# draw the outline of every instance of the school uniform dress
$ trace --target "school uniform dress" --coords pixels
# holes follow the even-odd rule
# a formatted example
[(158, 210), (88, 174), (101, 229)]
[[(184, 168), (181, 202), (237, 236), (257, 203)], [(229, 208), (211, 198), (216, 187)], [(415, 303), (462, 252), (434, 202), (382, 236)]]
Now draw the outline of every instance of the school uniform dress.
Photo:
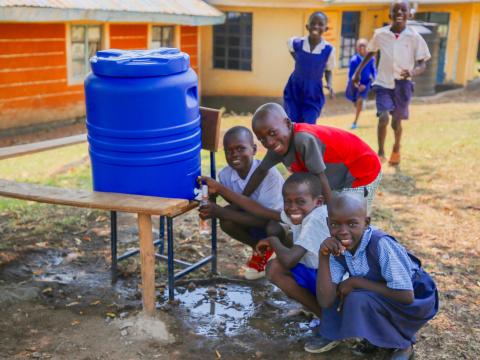
[(292, 139), (286, 154), (282, 156), (269, 150), (259, 166), (265, 171), (282, 162), (291, 172), (309, 172), (317, 175), (324, 172), (332, 190), (339, 191), (357, 192), (366, 197), (370, 209), (376, 189), (381, 181), (381, 164), (377, 154), (362, 140), (357, 136), (347, 131), (328, 126), (294, 123), (292, 130)]
[[(249, 197), (267, 208), (280, 211), (283, 209), (283, 205), (282, 188), (284, 183), (284, 179), (280, 173), (276, 168), (271, 168), (263, 180), (258, 187)], [(219, 171), (218, 177), (221, 184), (233, 191), (241, 194), (256, 168), (260, 165), (261, 161), (257, 159), (254, 159), (251, 167), (245, 179), (243, 179), (239, 176), (238, 172), (228, 165)], [(265, 229), (252, 227), (250, 230), (250, 235), (258, 240), (265, 238), (267, 236)]]
[(311, 52), (307, 36), (305, 37), (290, 39), (288, 45), (290, 52), (294, 54), (295, 60), (295, 68), (288, 81), (284, 91), (284, 107), (290, 119), (295, 122), (303, 122), (315, 124), (317, 119), (320, 115), (325, 102), (325, 97), (323, 91), (323, 78), (325, 70), (333, 70), (335, 63), (334, 47), (323, 39)]
[(391, 26), (389, 25), (375, 30), (374, 35), (367, 46), (367, 52), (373, 52), (380, 51), (380, 57), (377, 76), (373, 88), (376, 94), (377, 115), (386, 111), (390, 112), (394, 118), (401, 120), (407, 120), (409, 117), (409, 104), (413, 94), (414, 86), (410, 78), (404, 80), (400, 75), (402, 70), (413, 70), (417, 62), (421, 60), (425, 61), (429, 60), (431, 56), (427, 44), (421, 35), (414, 29), (408, 26), (399, 34), (395, 34), (390, 30)]
[(365, 90), (360, 92), (356, 86), (355, 87), (352, 81), (352, 78), (356, 70), (363, 60), (363, 57), (359, 54), (354, 54), (350, 60), (349, 65), (349, 74), (347, 86), (345, 94), (346, 98), (354, 103), (356, 103), (359, 98), (366, 99), (370, 90), (373, 80), (375, 80), (376, 76), (375, 58), (372, 58), (367, 64), (362, 71), (360, 77), (360, 84), (365, 85)]
[(319, 333), (324, 337), (331, 340), (338, 340), (355, 337), (366, 339), (375, 346), (386, 348), (395, 348), (404, 349), (415, 343), (415, 335), (419, 329), (437, 314), (439, 304), (436, 286), (431, 277), (422, 269), (420, 260), (408, 252), (391, 236), (373, 227), (369, 227), (365, 232), (354, 256), (348, 252), (341, 256), (330, 256), (330, 266), (332, 282), (339, 284), (346, 272), (350, 276), (363, 277), (369, 280), (385, 283), (388, 288), (399, 290), (410, 290), (414, 292), (414, 301), (410, 304), (403, 304), (368, 290), (353, 290), (344, 300), (341, 312), (336, 311), (338, 304), (323, 310), (323, 315)]
[(284, 211), (281, 212), (281, 221), (289, 227), (292, 232), (294, 245), (300, 246), (306, 250), (306, 252), (299, 261), (290, 271), (296, 282), (300, 286), (307, 289), (314, 295), (316, 295), (316, 280), (319, 260), (318, 255), (320, 247), (323, 241), (331, 235), (326, 221), (328, 214), (326, 205), (322, 205), (314, 209), (303, 219), (301, 224), (294, 225)]

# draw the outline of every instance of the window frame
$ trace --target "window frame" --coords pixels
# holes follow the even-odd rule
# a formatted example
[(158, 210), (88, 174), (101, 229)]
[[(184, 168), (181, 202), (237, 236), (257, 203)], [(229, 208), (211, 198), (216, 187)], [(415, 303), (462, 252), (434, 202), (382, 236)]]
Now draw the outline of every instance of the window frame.
[[(87, 76), (91, 71), (90, 63), (89, 61), (90, 57), (94, 55), (90, 55), (90, 49), (88, 35), (88, 28), (99, 28), (100, 34), (100, 38), (98, 42), (99, 45), (96, 51), (104, 49), (106, 44), (105, 38), (106, 39), (108, 31), (106, 31), (104, 24), (98, 23), (72, 23), (67, 26), (66, 46), (67, 46), (66, 56), (68, 85), (75, 85), (82, 84)], [(83, 76), (74, 75), (73, 70), (74, 65), (73, 50), (74, 41), (73, 40), (73, 29), (76, 27), (84, 27), (84, 38), (83, 42), (84, 48), (83, 52), (84, 58), (84, 65), (86, 70)], [(77, 43), (81, 43), (78, 40)]]
[[(225, 24), (214, 25), (212, 31), (212, 69), (223, 70), (249, 72), (253, 71), (253, 12), (225, 11), (226, 19)], [(239, 21), (231, 20), (229, 23), (229, 17), (237, 17)]]
[[(359, 33), (361, 22), (361, 11), (342, 11), (342, 21), (340, 34), (339, 55), (338, 61), (339, 63), (339, 68), (342, 69), (348, 68), (350, 59), (356, 52), (356, 43), (359, 38)], [(356, 23), (349, 24), (347, 25), (351, 28), (353, 25), (353, 33), (350, 28), (349, 31), (348, 35), (353, 34), (354, 37), (348, 36), (350, 37), (344, 36), (344, 32), (346, 25), (344, 16), (347, 14), (355, 14)]]
[(151, 34), (149, 44), (149, 48), (152, 49), (158, 48), (153, 46), (154, 38), (154, 28), (160, 28), (161, 30), (160, 40), (158, 41), (162, 42), (163, 36), (163, 31), (166, 27), (167, 28), (171, 29), (171, 34), (170, 38), (171, 44), (168, 46), (164, 46), (162, 43), (160, 47), (176, 47), (176, 26), (174, 25), (168, 25), (152, 24), (150, 30)]

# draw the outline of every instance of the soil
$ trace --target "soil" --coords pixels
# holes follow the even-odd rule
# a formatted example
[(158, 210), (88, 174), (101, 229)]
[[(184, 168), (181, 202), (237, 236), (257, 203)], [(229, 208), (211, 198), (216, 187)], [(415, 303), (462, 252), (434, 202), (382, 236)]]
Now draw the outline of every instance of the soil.
[[(248, 258), (250, 250), (219, 231), (219, 273), (212, 277), (208, 265), (177, 284), (175, 302), (169, 303), (166, 296), (166, 264), (159, 263), (157, 269), (157, 302), (158, 314), (155, 319), (146, 320), (142, 316), (138, 257), (132, 257), (119, 264), (119, 280), (111, 285), (109, 222), (108, 214), (97, 211), (29, 203), (26, 208), (0, 212), (0, 359), (301, 359), (357, 359), (351, 352), (352, 341), (344, 342), (334, 351), (321, 355), (306, 354), (302, 345), (312, 334), (307, 316), (290, 314), (299, 306), (265, 280), (249, 282), (238, 277), (238, 269)], [(427, 269), (435, 279), (440, 290), (441, 312), (418, 333), (417, 359), (477, 359), (480, 352), (480, 284), (479, 280), (480, 256), (478, 245), (480, 202), (462, 196), (461, 190), (443, 192), (450, 179), (440, 179), (427, 189), (419, 186), (416, 180), (430, 173), (407, 174), (389, 167), (386, 171), (373, 209), (373, 222), (390, 230), (422, 259), (428, 259)], [(209, 254), (209, 238), (198, 234), (198, 219), (194, 211), (175, 219), (175, 254), (180, 259), (192, 261)], [(137, 243), (136, 219), (131, 215), (119, 214), (119, 253), (134, 248)], [(13, 139), (1, 139), (5, 145), (74, 134), (76, 129), (67, 128)], [(456, 92), (430, 101), (478, 101), (478, 93)], [(389, 354), (385, 351), (380, 351), (367, 358), (380, 360)], [(154, 236), (159, 237), (157, 224)]]

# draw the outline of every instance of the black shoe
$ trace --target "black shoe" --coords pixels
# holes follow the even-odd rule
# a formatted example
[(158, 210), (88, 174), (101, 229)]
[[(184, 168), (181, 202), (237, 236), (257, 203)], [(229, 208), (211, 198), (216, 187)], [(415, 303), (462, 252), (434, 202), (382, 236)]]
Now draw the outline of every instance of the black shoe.
[(364, 338), (363, 340), (357, 343), (352, 347), (352, 351), (355, 355), (362, 356), (368, 355), (378, 350), (378, 347), (372, 344)]
[(309, 352), (310, 353), (321, 353), (326, 352), (332, 349), (341, 343), (339, 342), (341, 341), (334, 341), (326, 339), (320, 336), (313, 336), (305, 345), (304, 347), (305, 351)]
[(394, 350), (390, 359), (391, 360), (410, 360), (414, 359), (414, 350), (412, 345), (407, 348), (403, 349), (396, 349)]

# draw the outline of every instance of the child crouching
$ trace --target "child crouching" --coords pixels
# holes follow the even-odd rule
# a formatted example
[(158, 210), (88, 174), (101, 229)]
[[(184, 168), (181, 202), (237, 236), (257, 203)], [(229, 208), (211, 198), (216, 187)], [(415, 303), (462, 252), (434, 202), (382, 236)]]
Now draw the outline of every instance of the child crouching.
[[(380, 348), (392, 349), (391, 359), (413, 359), (413, 346), (416, 332), (428, 321), (434, 317), (438, 310), (438, 295), (435, 283), (423, 269), (419, 260), (411, 254), (391, 236), (378, 229), (371, 227), (364, 200), (355, 194), (342, 193), (333, 197), (329, 208), (328, 223), (332, 237), (325, 240), (320, 247), (317, 286), (317, 300), (322, 309), (321, 335), (304, 347), (309, 352), (324, 352), (334, 347), (341, 340), (348, 338), (362, 338), (365, 352)], [(348, 272), (348, 279), (341, 281)]]

